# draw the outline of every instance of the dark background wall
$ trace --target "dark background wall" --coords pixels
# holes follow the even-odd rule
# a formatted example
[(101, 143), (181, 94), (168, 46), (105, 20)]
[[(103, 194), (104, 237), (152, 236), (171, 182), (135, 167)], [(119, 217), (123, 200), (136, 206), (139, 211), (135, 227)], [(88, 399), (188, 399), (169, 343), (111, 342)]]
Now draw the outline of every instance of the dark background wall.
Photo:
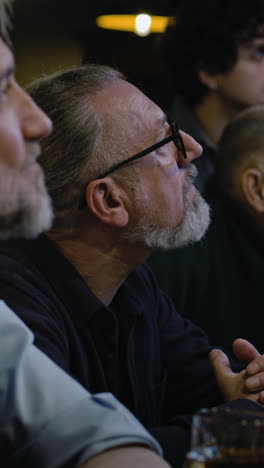
[(79, 65), (88, 61), (106, 64), (116, 67), (126, 74), (127, 78), (142, 89), (163, 108), (167, 107), (173, 94), (173, 86), (165, 66), (161, 61), (159, 54), (159, 48), (160, 34), (151, 34), (145, 37), (139, 37), (132, 33), (109, 31), (98, 28), (95, 23), (95, 18), (100, 14), (129, 13), (137, 13), (144, 12), (161, 15), (172, 15), (176, 4), (176, 0), (135, 0), (126, 4), (124, 1), (97, 0), (16, 0), (14, 11), (15, 30), (11, 33), (16, 53), (17, 67), (17, 78), (21, 83), (25, 84), (43, 73), (47, 73)]

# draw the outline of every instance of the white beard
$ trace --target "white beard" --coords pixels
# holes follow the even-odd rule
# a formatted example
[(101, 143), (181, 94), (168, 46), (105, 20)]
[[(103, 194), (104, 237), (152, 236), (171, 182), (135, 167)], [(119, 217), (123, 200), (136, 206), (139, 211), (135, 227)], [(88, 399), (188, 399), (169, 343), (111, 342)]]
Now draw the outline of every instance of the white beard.
[[(23, 172), (19, 172), (14, 168), (7, 166), (0, 162), (0, 239), (5, 240), (5, 239), (21, 237), (32, 238), (40, 234), (41, 232), (50, 228), (53, 218), (53, 213), (51, 201), (46, 189), (43, 174), (36, 178), (33, 182), (29, 182)], [(39, 146), (35, 143), (27, 143), (29, 157), (28, 159), (34, 161), (39, 153)]]
[[(183, 198), (186, 212), (183, 221), (180, 226), (172, 227), (158, 227), (148, 222), (144, 222), (141, 217), (136, 226), (129, 228), (125, 234), (125, 238), (131, 242), (134, 243), (140, 242), (153, 249), (162, 249), (166, 250), (184, 246), (190, 243), (200, 240), (205, 233), (210, 223), (210, 211), (209, 206), (197, 190), (191, 203), (189, 202), (186, 196), (190, 186), (197, 174), (197, 170), (194, 165), (190, 165), (187, 169), (188, 173), (186, 182), (184, 186)], [(145, 202), (143, 194), (140, 194), (140, 196), (136, 203), (141, 205)], [(151, 219), (151, 213), (145, 215)]]

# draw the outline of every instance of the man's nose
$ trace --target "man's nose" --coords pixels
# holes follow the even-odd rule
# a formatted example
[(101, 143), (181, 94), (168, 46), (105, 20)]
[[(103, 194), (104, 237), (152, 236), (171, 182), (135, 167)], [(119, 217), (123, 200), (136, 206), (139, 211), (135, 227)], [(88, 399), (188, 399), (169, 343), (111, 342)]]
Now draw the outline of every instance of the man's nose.
[(52, 129), (52, 123), (49, 117), (45, 114), (25, 91), (21, 89), (22, 94), (21, 97), (21, 103), (22, 113), (21, 118), (22, 122), (21, 123), (22, 129), (25, 139), (30, 140), (39, 140), (47, 136), (51, 133)]
[(187, 158), (181, 157), (181, 160), (179, 166), (182, 167), (188, 164), (192, 161), (197, 158), (202, 154), (203, 150), (202, 146), (192, 137), (188, 134), (181, 130), (180, 129), (180, 133), (183, 141), (187, 156)]

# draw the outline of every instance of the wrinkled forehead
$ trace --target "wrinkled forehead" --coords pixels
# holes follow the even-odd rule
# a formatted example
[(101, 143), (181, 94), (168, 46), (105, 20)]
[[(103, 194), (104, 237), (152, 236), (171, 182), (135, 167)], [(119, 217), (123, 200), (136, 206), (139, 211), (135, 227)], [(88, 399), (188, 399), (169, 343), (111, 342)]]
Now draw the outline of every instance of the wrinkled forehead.
[(101, 112), (104, 118), (112, 119), (122, 127), (126, 126), (135, 131), (159, 128), (164, 126), (166, 118), (162, 110), (151, 100), (132, 84), (123, 80), (116, 80), (104, 89), (96, 96), (96, 100), (100, 114)]

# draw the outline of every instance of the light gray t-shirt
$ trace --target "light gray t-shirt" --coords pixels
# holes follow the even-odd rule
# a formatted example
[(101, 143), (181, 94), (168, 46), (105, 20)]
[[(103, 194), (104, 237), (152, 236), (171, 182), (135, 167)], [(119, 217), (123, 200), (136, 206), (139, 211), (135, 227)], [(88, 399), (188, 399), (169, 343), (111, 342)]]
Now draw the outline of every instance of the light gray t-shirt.
[(107, 449), (130, 443), (146, 444), (161, 455), (161, 450), (158, 444), (129, 411), (110, 394), (106, 393), (91, 395), (39, 350), (33, 344), (33, 335), (23, 322), (0, 299), (0, 434), (1, 462), (5, 466), (27, 466), (27, 468), (51, 468), (76, 465)]

